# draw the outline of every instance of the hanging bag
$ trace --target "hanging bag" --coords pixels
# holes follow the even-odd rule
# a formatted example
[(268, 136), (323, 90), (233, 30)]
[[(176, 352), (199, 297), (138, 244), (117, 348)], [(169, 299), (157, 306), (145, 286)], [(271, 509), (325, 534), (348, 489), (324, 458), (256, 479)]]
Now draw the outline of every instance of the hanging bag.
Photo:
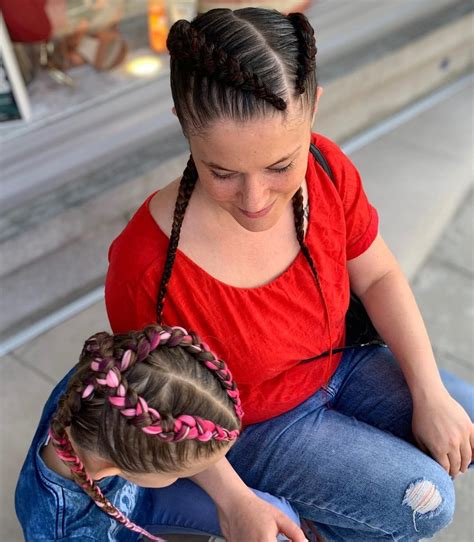
[[(335, 352), (358, 346), (377, 345), (386, 345), (376, 330), (364, 306), (361, 301), (355, 293), (351, 291), (350, 302), (345, 320), (346, 330), (346, 346), (340, 349), (332, 350)], [(322, 152), (313, 144), (310, 145), (310, 151), (317, 162), (323, 169), (334, 185), (334, 177), (331, 169)], [(328, 354), (325, 353), (318, 357)], [(312, 360), (317, 358), (311, 358)]]

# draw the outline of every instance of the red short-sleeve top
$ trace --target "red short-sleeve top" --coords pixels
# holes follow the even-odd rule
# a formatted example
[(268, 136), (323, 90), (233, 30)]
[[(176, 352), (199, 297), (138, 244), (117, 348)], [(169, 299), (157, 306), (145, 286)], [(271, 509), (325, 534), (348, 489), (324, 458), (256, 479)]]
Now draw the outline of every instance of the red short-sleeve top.
[[(163, 313), (163, 322), (169, 325), (178, 325), (197, 332), (216, 354), (226, 361), (240, 390), (244, 414), (244, 425), (260, 422), (290, 410), (311, 396), (337, 368), (341, 355), (333, 355), (330, 366), (326, 357), (302, 365), (301, 361), (328, 350), (328, 325), (323, 302), (308, 264), (301, 252), (283, 273), (267, 284), (254, 288), (240, 288), (227, 285), (212, 277), (178, 249)], [(316, 266), (330, 317), (331, 332), (334, 348), (343, 345), (345, 315), (349, 301), (349, 280), (346, 262), (364, 252), (375, 239), (378, 229), (378, 215), (366, 197), (358, 171), (336, 144), (318, 134), (312, 134), (312, 142), (318, 146), (331, 166), (334, 177), (334, 184), (309, 152), (306, 177), (310, 210), (306, 241)], [(156, 300), (166, 256), (168, 238), (153, 219), (148, 206), (153, 193), (145, 201), (110, 247), (105, 296), (107, 310), (112, 329), (116, 333), (140, 329), (156, 320)]]

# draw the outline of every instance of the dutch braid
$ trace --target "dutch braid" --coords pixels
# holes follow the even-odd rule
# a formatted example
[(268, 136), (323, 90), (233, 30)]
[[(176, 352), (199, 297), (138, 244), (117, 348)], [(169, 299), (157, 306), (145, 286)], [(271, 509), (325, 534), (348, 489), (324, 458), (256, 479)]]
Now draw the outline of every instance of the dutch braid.
[(300, 94), (304, 94), (306, 90), (306, 81), (309, 75), (314, 72), (316, 65), (316, 58), (317, 50), (314, 32), (313, 28), (304, 14), (300, 13), (290, 13), (287, 17), (292, 24), (298, 38), (299, 50), (296, 89)]
[[(272, 104), (276, 109), (285, 110), (287, 105), (283, 99), (271, 92), (256, 73), (251, 73), (242, 67), (238, 58), (225, 52), (223, 48), (208, 40), (203, 32), (198, 31), (189, 21), (181, 20), (175, 23), (170, 30), (167, 40), (167, 45), (172, 62), (178, 61), (184, 70), (205, 75), (232, 87), (251, 92), (256, 96)], [(176, 255), (182, 225), (186, 209), (198, 178), (198, 174), (191, 154), (183, 174), (176, 202), (167, 254), (158, 292), (156, 310), (157, 323), (161, 323), (165, 297)], [(306, 17), (300, 13), (289, 14), (288, 19), (293, 26), (297, 37), (299, 50), (297, 79), (295, 85), (298, 93), (304, 92), (304, 81), (315, 68), (316, 49), (313, 30)]]
[(162, 275), (158, 296), (156, 312), (158, 324), (162, 322), (162, 315), (164, 304), (164, 299), (167, 292), (167, 286), (170, 279), (179, 241), (182, 223), (186, 209), (198, 178), (198, 174), (194, 162), (192, 155), (190, 155), (181, 179), (173, 217), (173, 220), (164, 269)]
[(253, 93), (259, 98), (267, 101), (280, 110), (285, 110), (288, 106), (283, 99), (270, 91), (258, 75), (242, 67), (238, 58), (228, 53), (216, 44), (208, 41), (204, 33), (197, 30), (187, 20), (180, 20), (173, 25), (167, 40), (167, 45), (172, 60), (178, 60), (189, 70), (218, 80), (234, 88)]
[[(66, 425), (60, 421), (60, 416), (57, 416), (51, 425), (49, 433), (52, 442), (57, 455), (69, 468), (75, 481), (94, 502), (102, 510), (126, 528), (132, 531), (143, 535), (156, 542), (165, 542), (163, 539), (153, 535), (133, 522), (128, 518), (106, 498), (97, 484), (91, 478), (87, 472), (83, 464), (75, 452), (65, 430)], [(61, 408), (65, 409), (65, 405)]]
[(96, 356), (91, 364), (92, 371), (96, 373), (95, 382), (89, 381), (81, 395), (82, 400), (92, 396), (97, 386), (104, 386), (114, 391), (115, 395), (108, 396), (109, 402), (135, 425), (147, 433), (156, 435), (165, 441), (174, 442), (186, 439), (196, 439), (200, 441), (215, 440), (234, 440), (240, 434), (237, 430), (229, 431), (207, 420), (185, 414), (176, 419), (173, 427), (164, 427), (159, 412), (148, 406), (147, 402), (134, 391), (129, 389), (124, 373), (136, 363), (141, 362), (147, 358), (150, 352), (161, 346), (175, 347), (180, 346), (188, 352), (213, 373), (234, 404), (236, 414), (240, 420), (243, 415), (239, 394), (231, 373), (224, 362), (218, 358), (200, 338), (193, 332), (188, 333), (183, 327), (149, 326), (140, 338), (136, 350), (129, 349), (124, 352), (118, 362), (116, 357), (108, 355), (102, 358)]
[[(269, 90), (256, 73), (251, 73), (242, 66), (238, 58), (227, 53), (207, 38), (204, 32), (200, 32), (188, 21), (179, 21), (172, 27), (167, 43), (172, 62), (177, 60), (183, 70), (212, 78), (234, 88), (252, 92), (255, 96), (272, 104), (277, 109), (284, 110), (287, 106), (286, 102)], [(306, 16), (301, 13), (290, 13), (286, 18), (293, 28), (297, 44), (297, 67), (294, 85), (297, 94), (301, 95), (311, 90), (310, 79), (315, 81), (316, 61), (317, 50), (314, 30)], [(309, 265), (322, 299), (328, 326), (329, 348), (329, 365), (332, 357), (332, 341), (330, 317), (328, 308), (315, 265), (304, 239), (304, 217), (302, 192), (300, 188), (293, 198), (294, 221), (297, 238), (302, 252)], [(158, 322), (162, 319), (163, 303), (172, 270), (184, 214), (178, 209), (174, 214), (172, 231), (178, 233), (170, 239), (165, 266), (158, 295), (157, 310)], [(182, 186), (194, 186), (197, 180), (197, 172), (194, 170), (192, 179), (183, 175)], [(234, 14), (242, 14), (244, 20), (248, 20), (249, 10), (237, 10)], [(177, 205), (182, 204), (182, 197), (178, 194)], [(226, 10), (212, 10), (220, 15)], [(193, 188), (187, 191), (190, 197)]]
[(232, 402), (236, 416), (240, 420), (243, 415), (238, 391), (226, 364), (215, 356), (206, 344), (194, 332), (187, 332), (184, 328), (150, 325), (142, 332), (123, 336), (115, 345), (114, 336), (104, 332), (96, 334), (86, 341), (81, 356), (78, 369), (72, 379), (67, 391), (61, 398), (50, 424), (49, 435), (58, 457), (68, 466), (74, 479), (102, 510), (127, 528), (158, 542), (164, 542), (161, 538), (154, 536), (131, 521), (107, 499), (87, 471), (74, 450), (66, 430), (79, 414), (83, 403), (90, 402), (99, 391), (104, 395), (104, 401), (120, 412), (130, 424), (143, 432), (166, 442), (178, 442), (188, 439), (204, 442), (211, 440), (228, 441), (236, 439), (240, 430), (227, 430), (215, 423), (195, 415), (182, 414), (173, 419), (163, 419), (158, 411), (148, 405), (147, 401), (129, 386), (126, 376), (137, 364), (145, 363), (150, 354), (161, 347), (179, 347), (186, 351), (204, 367), (212, 373)]
[(300, 187), (295, 194), (292, 199), (295, 227), (298, 241), (301, 250), (305, 258), (309, 265), (317, 286), (320, 295), (322, 300), (325, 313), (325, 317), (328, 325), (329, 353), (329, 360), (326, 369), (327, 371), (331, 365), (332, 357), (332, 336), (329, 311), (327, 303), (322, 288), (317, 270), (308, 247), (305, 242), (304, 219), (304, 201), (302, 188)]

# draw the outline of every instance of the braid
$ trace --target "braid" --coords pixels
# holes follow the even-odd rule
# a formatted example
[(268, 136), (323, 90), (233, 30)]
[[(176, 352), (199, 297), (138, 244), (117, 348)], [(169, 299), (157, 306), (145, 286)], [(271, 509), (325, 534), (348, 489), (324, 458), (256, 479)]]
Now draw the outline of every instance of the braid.
[(242, 67), (238, 58), (227, 53), (224, 49), (213, 43), (206, 40), (205, 34), (196, 29), (188, 21), (180, 20), (175, 23), (171, 29), (167, 41), (167, 45), (172, 60), (177, 60), (189, 69), (205, 76), (214, 78), (240, 90), (254, 93), (257, 97), (269, 102), (277, 109), (284, 110), (288, 107), (282, 98), (271, 92), (258, 75)]
[(151, 353), (161, 346), (180, 347), (185, 350), (214, 375), (232, 402), (236, 416), (240, 420), (243, 415), (239, 394), (231, 373), (224, 362), (218, 358), (196, 334), (179, 327), (150, 325), (141, 332), (122, 336), (120, 341), (115, 341), (114, 336), (105, 332), (96, 334), (86, 341), (80, 359), (81, 368), (72, 379), (67, 392), (61, 397), (57, 409), (50, 422), (49, 434), (56, 454), (69, 468), (73, 478), (98, 507), (125, 527), (156, 542), (164, 542), (161, 538), (154, 536), (131, 521), (107, 499), (88, 473), (73, 447), (66, 430), (79, 415), (83, 402), (91, 401), (98, 390), (103, 393), (102, 407), (108, 404), (120, 411), (130, 424), (150, 435), (155, 436), (166, 442), (176, 442), (193, 439), (202, 442), (235, 440), (241, 431), (226, 429), (213, 422), (194, 415), (182, 414), (175, 419), (164, 420), (156, 409), (150, 407), (145, 399), (129, 386), (126, 375), (137, 363), (145, 363)]
[(310, 266), (316, 281), (319, 282), (318, 274), (314, 264), (314, 262), (307, 246), (304, 240), (304, 215), (303, 192), (301, 186), (295, 194), (292, 199), (297, 239), (303, 253)]
[(316, 62), (315, 60), (317, 52), (314, 30), (305, 15), (301, 13), (290, 13), (287, 17), (292, 24), (295, 30), (298, 40), (299, 50), (296, 87), (299, 94), (304, 94), (306, 89), (305, 87), (307, 78), (315, 69)]
[(332, 358), (332, 350), (333, 346), (329, 311), (328, 307), (322, 288), (317, 270), (308, 247), (305, 242), (304, 235), (304, 217), (303, 192), (301, 186), (295, 194), (292, 199), (296, 233), (298, 242), (302, 252), (310, 267), (323, 303), (328, 327), (329, 349), (329, 356), (328, 369), (331, 364)]
[(159, 290), (156, 312), (157, 316), (157, 322), (161, 324), (164, 304), (164, 299), (167, 292), (167, 286), (170, 279), (179, 241), (182, 224), (186, 210), (197, 180), (198, 174), (191, 154), (183, 174), (180, 184), (174, 212), (173, 220), (164, 269)]
[(118, 351), (116, 357), (106, 355), (102, 358), (96, 356), (90, 366), (95, 375), (95, 379), (89, 379), (81, 394), (82, 399), (91, 398), (97, 386), (112, 389), (115, 395), (110, 395), (108, 399), (111, 405), (120, 410), (121, 414), (129, 419), (130, 423), (147, 433), (155, 435), (168, 442), (175, 442), (187, 439), (196, 439), (200, 441), (217, 440), (234, 440), (239, 434), (238, 430), (229, 431), (207, 420), (185, 414), (172, 421), (165, 423), (158, 411), (148, 406), (147, 401), (128, 386), (124, 373), (136, 363), (144, 361), (153, 350), (160, 346), (175, 347), (179, 346), (190, 353), (201, 364), (212, 372), (233, 403), (237, 417), (241, 419), (243, 415), (239, 394), (231, 373), (224, 362), (218, 358), (200, 338), (193, 332), (188, 333), (183, 327), (149, 326), (138, 337), (135, 345), (129, 344), (130, 349)]
[(74, 389), (72, 393), (64, 395), (60, 401), (58, 409), (51, 421), (49, 432), (50, 437), (56, 453), (61, 460), (68, 466), (75, 481), (94, 502), (98, 507), (125, 527), (132, 531), (143, 535), (154, 542), (166, 542), (161, 538), (157, 537), (137, 525), (128, 518), (106, 498), (99, 487), (90, 476), (74, 450), (65, 429), (71, 424), (73, 413), (80, 401), (80, 394)]

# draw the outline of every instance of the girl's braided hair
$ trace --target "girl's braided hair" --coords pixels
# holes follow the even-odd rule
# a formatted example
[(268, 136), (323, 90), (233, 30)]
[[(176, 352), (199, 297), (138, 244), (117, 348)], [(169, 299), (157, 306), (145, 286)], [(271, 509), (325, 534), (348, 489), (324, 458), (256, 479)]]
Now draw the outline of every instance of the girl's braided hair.
[(178, 472), (202, 457), (209, 457), (238, 437), (243, 413), (237, 388), (225, 363), (212, 353), (209, 348), (196, 334), (179, 327), (152, 325), (142, 331), (113, 336), (105, 332), (95, 334), (85, 342), (79, 362), (51, 420), (49, 433), (56, 453), (70, 469), (74, 479), (102, 510), (126, 527), (153, 540), (162, 541), (128, 519), (106, 498), (87, 472), (72, 445), (66, 430), (67, 427), (75, 444), (86, 453), (93, 453), (129, 474)]
[[(292, 13), (286, 16), (275, 10), (256, 8), (245, 8), (233, 11), (229, 9), (214, 9), (198, 16), (191, 22), (180, 20), (171, 27), (167, 41), (171, 59), (171, 88), (176, 113), (185, 136), (202, 131), (214, 121), (225, 118), (240, 122), (275, 115), (286, 115), (289, 100), (300, 106), (303, 114), (313, 113), (317, 86), (316, 67), (317, 48), (313, 29), (304, 13)], [(184, 215), (198, 178), (198, 173), (191, 154), (183, 173), (176, 202), (168, 249), (157, 300), (157, 321), (161, 323), (166, 293), (176, 255)], [(304, 214), (302, 189), (300, 187), (293, 197), (294, 220), (297, 238), (303, 254), (309, 265), (322, 299), (328, 324), (329, 356), (326, 373), (331, 362), (332, 352), (331, 326), (328, 309), (315, 265), (304, 239)]]

